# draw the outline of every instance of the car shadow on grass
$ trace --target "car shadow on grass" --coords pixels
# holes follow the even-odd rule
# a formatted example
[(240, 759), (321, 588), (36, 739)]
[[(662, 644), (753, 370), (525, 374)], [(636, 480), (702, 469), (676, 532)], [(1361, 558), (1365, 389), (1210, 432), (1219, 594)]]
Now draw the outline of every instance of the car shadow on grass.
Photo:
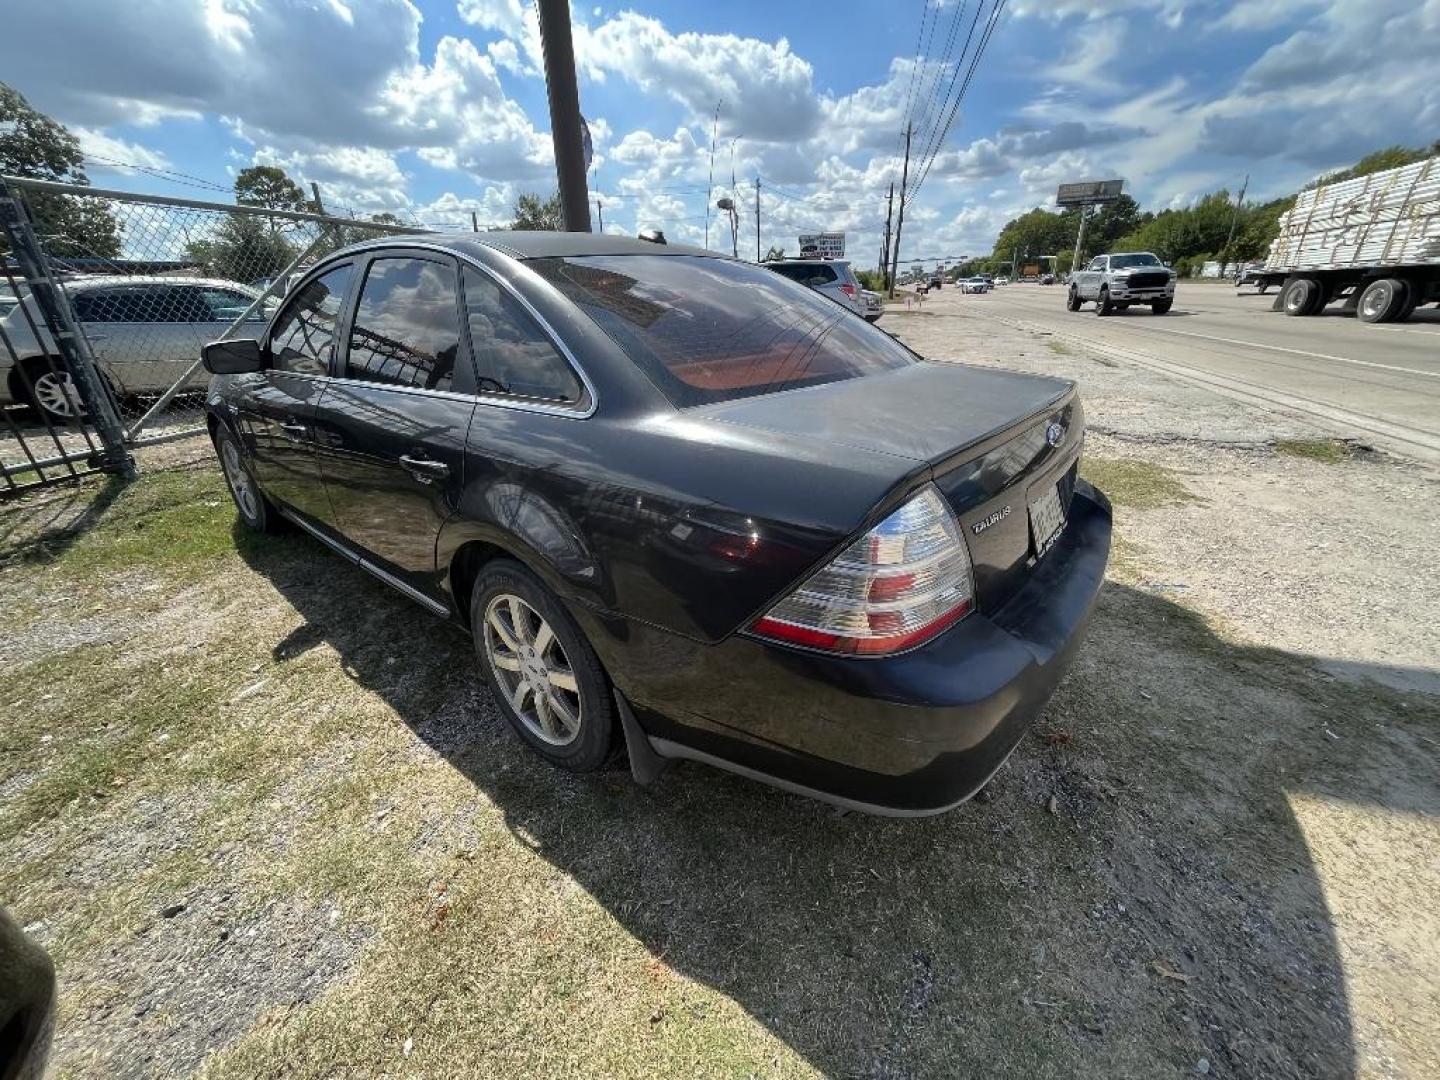
[[(244, 559), (276, 586), (305, 621), (273, 647), (280, 661), (328, 643), (351, 678), (383, 698), (414, 733), (500, 809), (514, 837), (576, 882), (669, 972), (722, 993), (824, 1076), (1096, 1075), (1351, 1076), (1358, 1062), (1337, 926), (1295, 804), (1297, 796), (1440, 818), (1434, 745), (1417, 728), (1436, 725), (1435, 701), (1325, 677), (1307, 657), (1226, 642), (1193, 612), (1151, 592), (1108, 582), (1075, 668), (988, 796), (935, 819), (891, 820), (848, 814), (699, 766), (680, 765), (643, 790), (620, 769), (577, 778), (546, 767), (509, 732), (474, 675), (471, 640), (301, 537), (239, 545)], [(764, 1038), (749, 1048), (704, 1040), (713, 1020), (697, 1005), (649, 1015), (649, 1038), (691, 1040), (717, 1068), (771, 1069)], [(396, 680), (395, 649), (402, 649), (409, 672)], [(397, 969), (396, 979), (431, 977)]]

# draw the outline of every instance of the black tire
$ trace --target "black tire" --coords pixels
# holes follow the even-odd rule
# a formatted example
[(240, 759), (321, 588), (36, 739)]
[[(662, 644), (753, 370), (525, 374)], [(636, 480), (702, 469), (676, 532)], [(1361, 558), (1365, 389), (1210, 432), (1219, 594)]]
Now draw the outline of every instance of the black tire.
[(1423, 282), (1412, 280), (1406, 281), (1407, 289), (1406, 301), (1401, 309), (1395, 316), (1393, 321), (1400, 322), (1407, 321), (1421, 301), (1421, 296), (1425, 286)]
[(1108, 288), (1103, 286), (1095, 302), (1095, 314), (1102, 317), (1110, 315), (1114, 309), (1109, 297)]
[(1269, 285), (1267, 282), (1261, 282), (1257, 287), (1257, 291), (1260, 295), (1264, 295), (1268, 291)]
[(1068, 291), (1066, 305), (1068, 310), (1072, 312), (1076, 312), (1080, 310), (1083, 302), (1080, 298), (1077, 289), (1072, 285)]
[(273, 534), (285, 532), (286, 521), (273, 504), (261, 492), (240, 444), (229, 430), (222, 427), (216, 431), (214, 442), (218, 459), (240, 519), (248, 528), (261, 533)]
[(1361, 293), (1356, 309), (1356, 316), (1362, 323), (1381, 323), (1393, 321), (1408, 301), (1410, 289), (1404, 280), (1393, 278), (1380, 278), (1369, 282)]
[[(537, 578), (516, 561), (501, 558), (486, 564), (477, 578), (471, 597), (470, 618), (479, 665), (501, 712), (522, 740), (552, 765), (577, 773), (597, 770), (609, 759), (615, 742), (616, 712), (610, 684), (595, 653), (570, 615)], [(538, 615), (553, 633), (553, 643), (543, 650), (544, 654), (519, 660), (522, 668), (572, 674), (576, 690), (562, 689), (566, 705), (578, 704), (575, 734), (545, 708), (555, 731), (546, 736), (533, 691), (520, 699), (522, 709), (528, 700), (535, 715), (523, 715), (507, 682), (502, 680), (491, 660), (491, 643), (495, 643), (497, 659), (511, 654), (504, 647), (503, 639), (486, 623), (493, 603), (498, 617), (515, 632), (516, 622), (503, 612), (507, 598), (517, 598), (531, 610), (521, 618)], [(521, 670), (514, 673), (517, 687), (526, 678)], [(561, 736), (568, 736), (568, 742), (554, 741)]]
[(1168, 314), (1174, 304), (1172, 299), (1154, 300), (1150, 305), (1153, 314), (1158, 315)]
[(1320, 282), (1312, 278), (1294, 278), (1286, 283), (1279, 298), (1280, 309), (1290, 316), (1306, 316), (1314, 314), (1324, 304), (1324, 292)]

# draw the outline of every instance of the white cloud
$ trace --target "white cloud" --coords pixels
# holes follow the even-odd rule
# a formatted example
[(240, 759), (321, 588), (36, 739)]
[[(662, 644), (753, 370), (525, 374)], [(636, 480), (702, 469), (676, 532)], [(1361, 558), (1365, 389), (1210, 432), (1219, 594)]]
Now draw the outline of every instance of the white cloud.
[(500, 87), (493, 60), (464, 38), (441, 37), (428, 64), (419, 50), (420, 12), (407, 0), (349, 0), (348, 4), (304, 2), (177, 4), (164, 0), (130, 0), (112, 10), (124, 17), (100, 18), (87, 0), (49, 0), (42, 4), (25, 4), (6, 14), (6, 32), (0, 39), (0, 71), (32, 95), (36, 104), (66, 121), (90, 128), (205, 114), (228, 118), (233, 130), (252, 142), (285, 153), (346, 146), (425, 150), (429, 160), (494, 179), (537, 177), (549, 159), (549, 142)]
[(127, 166), (136, 166), (152, 169), (168, 169), (172, 164), (165, 155), (137, 143), (110, 136), (101, 131), (84, 127), (77, 127), (72, 130), (86, 159), (87, 172), (102, 172), (132, 173), (136, 170)]

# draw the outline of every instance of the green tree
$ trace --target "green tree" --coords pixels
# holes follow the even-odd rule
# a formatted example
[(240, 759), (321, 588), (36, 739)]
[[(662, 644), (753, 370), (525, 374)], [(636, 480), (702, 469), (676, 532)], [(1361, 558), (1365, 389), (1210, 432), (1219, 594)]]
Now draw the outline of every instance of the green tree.
[(1018, 252), (1020, 265), (1016, 271), (1017, 275), (1027, 263), (1037, 262), (1041, 255), (1055, 255), (1073, 250), (1079, 226), (1078, 211), (1068, 210), (1058, 213), (1039, 207), (1006, 223), (997, 239), (992, 258), (1009, 263)]
[(514, 209), (515, 218), (509, 226), (511, 230), (532, 231), (561, 231), (563, 227), (563, 213), (558, 192), (543, 202), (537, 194), (523, 194), (518, 197)]
[(185, 250), (186, 258), (201, 266), (208, 275), (246, 282), (277, 275), (293, 260), (298, 252), (284, 234), (269, 227), (265, 218), (248, 214), (229, 214), (211, 237), (187, 243)]
[(384, 211), (370, 215), (370, 220), (376, 223), (399, 226), (404, 224), (401, 218), (389, 211)]
[(780, 259), (785, 259), (785, 251), (783, 247), (772, 245), (769, 248), (764, 257), (765, 261)]
[[(89, 180), (83, 167), (84, 156), (74, 135), (63, 125), (34, 109), (18, 91), (0, 82), (0, 172), (30, 178), (88, 186)], [(106, 200), (33, 192), (27, 192), (24, 197), (34, 220), (35, 229), (50, 255), (112, 259), (120, 256), (122, 228)], [(0, 251), (5, 251), (5, 239), (0, 236)]]
[(241, 170), (234, 180), (235, 201), (240, 204), (294, 212), (314, 211), (314, 204), (306, 198), (301, 187), (278, 166), (258, 165)]

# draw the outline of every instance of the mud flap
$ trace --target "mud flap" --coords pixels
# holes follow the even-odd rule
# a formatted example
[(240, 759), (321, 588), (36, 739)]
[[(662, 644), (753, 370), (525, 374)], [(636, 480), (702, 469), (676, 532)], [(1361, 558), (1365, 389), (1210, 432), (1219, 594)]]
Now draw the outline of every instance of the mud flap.
[(628, 703), (617, 689), (614, 695), (620, 718), (632, 774), (637, 784), (647, 788), (668, 768), (670, 761), (656, 753), (647, 736), (636, 719)]

